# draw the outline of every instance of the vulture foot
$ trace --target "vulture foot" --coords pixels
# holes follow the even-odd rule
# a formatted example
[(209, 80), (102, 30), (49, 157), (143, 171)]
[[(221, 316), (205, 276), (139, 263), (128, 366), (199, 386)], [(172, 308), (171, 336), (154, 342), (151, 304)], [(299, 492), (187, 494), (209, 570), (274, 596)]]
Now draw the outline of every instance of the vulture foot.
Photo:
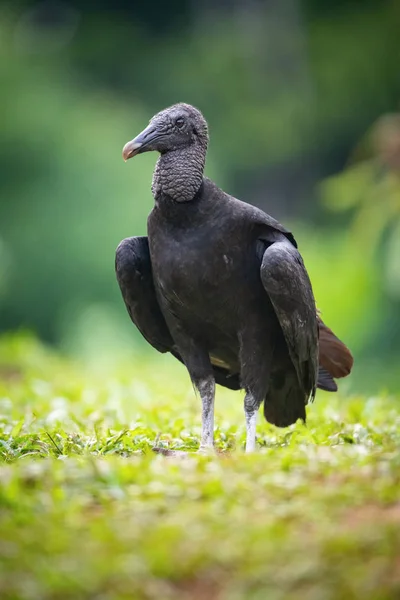
[(191, 454), (185, 451), (176, 450), (160, 447), (153, 447), (152, 449), (155, 453), (163, 455), (167, 457), (174, 457), (185, 458), (187, 457)]
[(206, 456), (214, 456), (218, 453), (217, 452), (214, 446), (202, 445), (201, 444), (197, 452), (197, 454), (198, 454)]

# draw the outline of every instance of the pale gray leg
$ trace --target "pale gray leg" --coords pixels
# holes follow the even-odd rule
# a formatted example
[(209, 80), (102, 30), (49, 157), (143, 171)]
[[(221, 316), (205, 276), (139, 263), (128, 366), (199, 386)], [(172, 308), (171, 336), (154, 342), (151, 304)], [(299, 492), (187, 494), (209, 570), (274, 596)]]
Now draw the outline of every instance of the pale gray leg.
[(200, 380), (197, 385), (201, 397), (202, 405), (202, 432), (201, 437), (200, 452), (206, 452), (214, 449), (214, 411), (215, 389), (215, 381), (213, 376), (208, 376), (205, 378)]
[(245, 413), (246, 417), (246, 453), (250, 453), (255, 451), (256, 447), (256, 429), (257, 415), (257, 411), (251, 412), (250, 411)]
[(246, 423), (246, 453), (250, 453), (255, 451), (256, 447), (256, 430), (257, 416), (260, 403), (255, 400), (253, 395), (249, 392), (247, 392), (244, 402), (244, 407)]

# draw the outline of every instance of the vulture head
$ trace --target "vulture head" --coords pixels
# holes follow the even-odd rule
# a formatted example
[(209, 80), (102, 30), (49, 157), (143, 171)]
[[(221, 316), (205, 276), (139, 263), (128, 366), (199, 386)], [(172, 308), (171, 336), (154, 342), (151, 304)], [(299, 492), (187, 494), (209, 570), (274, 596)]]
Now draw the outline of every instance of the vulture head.
[(200, 111), (191, 105), (180, 103), (163, 110), (154, 116), (150, 121), (148, 126), (138, 135), (124, 146), (122, 154), (125, 161), (138, 154), (149, 151), (157, 151), (162, 154), (178, 150), (187, 150), (191, 147), (196, 147), (204, 153), (206, 152), (208, 141), (208, 130), (207, 123)]

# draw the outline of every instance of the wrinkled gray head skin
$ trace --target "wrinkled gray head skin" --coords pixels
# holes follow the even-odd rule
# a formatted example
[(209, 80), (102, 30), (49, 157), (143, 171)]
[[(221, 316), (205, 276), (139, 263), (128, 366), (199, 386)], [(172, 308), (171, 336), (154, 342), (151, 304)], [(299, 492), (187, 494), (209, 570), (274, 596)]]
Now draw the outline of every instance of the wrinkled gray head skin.
[(157, 201), (163, 193), (177, 201), (187, 201), (192, 199), (200, 188), (202, 181), (208, 142), (208, 129), (206, 121), (200, 111), (191, 105), (180, 103), (163, 110), (154, 116), (147, 127), (137, 136), (125, 145), (123, 151), (123, 158), (127, 160), (132, 157), (147, 151), (156, 151), (160, 153), (154, 173), (152, 187), (153, 195)]

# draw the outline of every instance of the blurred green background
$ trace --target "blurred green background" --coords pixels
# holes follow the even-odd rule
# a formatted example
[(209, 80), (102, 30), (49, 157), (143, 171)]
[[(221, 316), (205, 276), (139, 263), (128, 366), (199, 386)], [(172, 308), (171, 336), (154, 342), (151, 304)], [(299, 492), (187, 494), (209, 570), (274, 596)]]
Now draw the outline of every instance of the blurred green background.
[(121, 238), (146, 232), (146, 218), (152, 207), (150, 184), (155, 155), (144, 155), (125, 165), (120, 157), (123, 144), (143, 128), (154, 112), (181, 100), (199, 106), (210, 123), (211, 139), (206, 173), (228, 192), (262, 208), (293, 230), (310, 273), (319, 307), (325, 320), (355, 353), (354, 375), (341, 388), (354, 392), (398, 391), (400, 382), (400, 117), (396, 112), (400, 107), (400, 3), (396, 0), (268, 0), (134, 2), (100, 0), (95, 2), (64, 1), (26, 2), (16, 0), (0, 4), (1, 139), (0, 143), (0, 330), (27, 329), (85, 361), (117, 361), (131, 352), (148, 352), (149, 360), (157, 359), (128, 320), (114, 276), (114, 251)]

